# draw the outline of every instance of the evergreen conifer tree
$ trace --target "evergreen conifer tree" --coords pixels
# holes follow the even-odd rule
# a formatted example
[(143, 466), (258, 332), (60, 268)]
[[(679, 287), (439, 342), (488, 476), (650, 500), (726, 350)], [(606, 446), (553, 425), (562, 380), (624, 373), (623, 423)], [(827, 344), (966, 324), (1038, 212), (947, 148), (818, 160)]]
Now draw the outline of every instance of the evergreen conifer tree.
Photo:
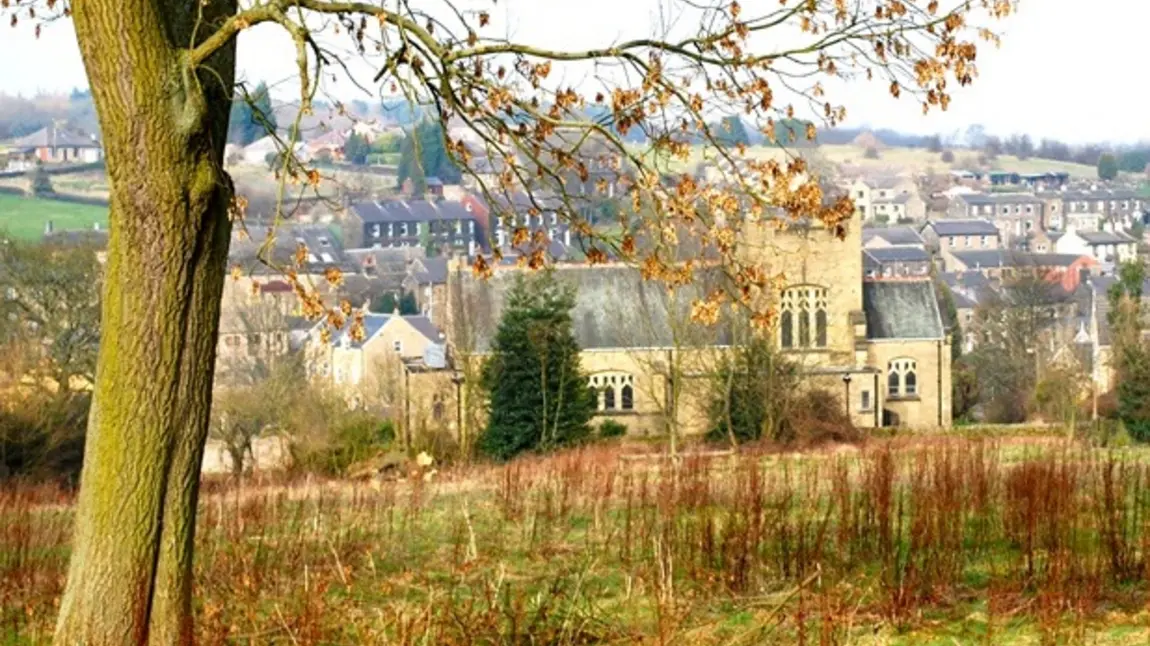
[(479, 443), (483, 452), (497, 459), (508, 459), (524, 451), (545, 450), (578, 442), (590, 433), (589, 422), (596, 410), (596, 396), (580, 366), (579, 349), (572, 329), (571, 310), (574, 305), (574, 291), (558, 284), (550, 273), (520, 276), (510, 293), (492, 347), (492, 353), (483, 369), (481, 382), (489, 394), (489, 423)]

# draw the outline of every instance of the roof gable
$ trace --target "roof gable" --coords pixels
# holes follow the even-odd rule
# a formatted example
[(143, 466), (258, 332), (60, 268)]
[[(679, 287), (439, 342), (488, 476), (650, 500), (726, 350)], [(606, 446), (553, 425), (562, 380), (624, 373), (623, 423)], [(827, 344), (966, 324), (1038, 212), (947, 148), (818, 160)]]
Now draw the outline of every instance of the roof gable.
[(943, 327), (933, 284), (929, 280), (902, 281), (864, 281), (863, 286), (863, 297), (867, 328), (867, 338), (871, 340), (939, 340), (944, 338)]

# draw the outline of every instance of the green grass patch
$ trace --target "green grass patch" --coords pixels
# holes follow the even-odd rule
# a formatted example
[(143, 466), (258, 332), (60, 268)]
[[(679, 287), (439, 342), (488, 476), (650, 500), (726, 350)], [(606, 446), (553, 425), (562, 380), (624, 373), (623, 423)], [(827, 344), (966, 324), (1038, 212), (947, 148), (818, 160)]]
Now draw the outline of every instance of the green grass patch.
[(51, 221), (55, 230), (91, 229), (95, 223), (99, 223), (102, 227), (107, 225), (108, 211), (106, 207), (95, 206), (55, 200), (0, 194), (0, 230), (6, 231), (8, 235), (18, 240), (31, 241), (39, 240), (43, 235), (47, 222)]

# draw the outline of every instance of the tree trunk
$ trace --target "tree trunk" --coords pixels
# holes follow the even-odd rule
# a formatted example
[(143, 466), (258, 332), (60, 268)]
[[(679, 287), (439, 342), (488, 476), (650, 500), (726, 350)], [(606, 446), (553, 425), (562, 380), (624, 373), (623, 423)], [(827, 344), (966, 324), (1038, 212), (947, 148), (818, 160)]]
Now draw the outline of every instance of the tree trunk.
[(221, 49), (197, 74), (187, 64), (187, 48), (236, 8), (233, 0), (74, 0), (72, 6), (76, 29), (100, 121), (111, 189), (110, 242), (105, 270), (101, 344), (79, 496), (72, 558), (54, 640), (58, 645), (185, 644), (192, 642), (191, 569), (200, 464), (208, 428), (217, 327), (230, 231), (228, 208), (233, 190), (222, 165), (234, 73), (234, 44)]

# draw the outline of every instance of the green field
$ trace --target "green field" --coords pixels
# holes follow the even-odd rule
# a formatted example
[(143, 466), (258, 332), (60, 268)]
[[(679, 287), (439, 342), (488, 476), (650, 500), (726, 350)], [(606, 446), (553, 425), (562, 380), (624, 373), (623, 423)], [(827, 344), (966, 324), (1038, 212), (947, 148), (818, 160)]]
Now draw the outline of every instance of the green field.
[(0, 228), (15, 239), (32, 241), (39, 240), (44, 233), (46, 222), (51, 221), (55, 230), (84, 229), (91, 229), (95, 222), (106, 226), (108, 213), (107, 208), (60, 201), (0, 194)]

